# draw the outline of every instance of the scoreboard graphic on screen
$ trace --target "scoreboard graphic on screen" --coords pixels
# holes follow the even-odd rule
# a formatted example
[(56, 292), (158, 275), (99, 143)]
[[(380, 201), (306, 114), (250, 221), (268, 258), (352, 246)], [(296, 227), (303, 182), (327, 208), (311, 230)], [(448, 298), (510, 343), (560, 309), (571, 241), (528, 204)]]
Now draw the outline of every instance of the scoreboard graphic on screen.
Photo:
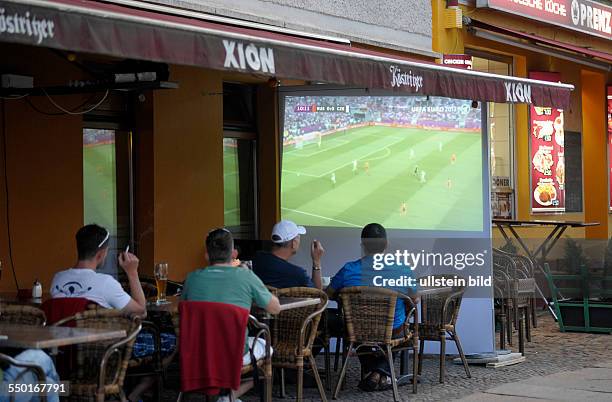
[(343, 113), (350, 113), (351, 111), (350, 105), (321, 105), (314, 104), (310, 105), (295, 105), (294, 112), (307, 112), (316, 113), (320, 112)]

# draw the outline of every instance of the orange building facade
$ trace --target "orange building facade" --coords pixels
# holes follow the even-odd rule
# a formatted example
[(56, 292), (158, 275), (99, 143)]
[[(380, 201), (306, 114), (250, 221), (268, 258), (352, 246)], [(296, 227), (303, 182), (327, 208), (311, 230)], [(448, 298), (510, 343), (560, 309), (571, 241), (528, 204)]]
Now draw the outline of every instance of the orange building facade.
[[(546, 1), (524, 2), (492, 0), (450, 2), (433, 0), (433, 49), (443, 54), (466, 54), (471, 56), (473, 69), (520, 77), (529, 77), (536, 73), (552, 73), (554, 79), (574, 85), (569, 109), (563, 110), (565, 138), (565, 180), (565, 209), (547, 208), (535, 199), (537, 186), (534, 159), (538, 144), (534, 139), (534, 120), (538, 119), (528, 105), (507, 105), (491, 104), (488, 124), (491, 138), (492, 180), (492, 202), (493, 214), (501, 218), (587, 221), (600, 223), (595, 227), (568, 229), (566, 234), (576, 238), (607, 239), (612, 234), (609, 188), (610, 155), (608, 155), (606, 86), (611, 83), (612, 43), (609, 14), (612, 7), (601, 2), (585, 1)], [(520, 232), (524, 237), (541, 238), (547, 234), (546, 229), (530, 228)], [(553, 169), (560, 161), (553, 158)]]

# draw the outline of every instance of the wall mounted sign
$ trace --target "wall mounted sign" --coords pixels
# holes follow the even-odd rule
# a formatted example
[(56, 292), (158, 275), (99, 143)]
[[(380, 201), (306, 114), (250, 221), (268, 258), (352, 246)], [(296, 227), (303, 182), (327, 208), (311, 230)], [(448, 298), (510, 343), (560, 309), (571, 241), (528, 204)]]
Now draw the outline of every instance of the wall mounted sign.
[(444, 54), (442, 60), (442, 64), (449, 67), (453, 67), (463, 69), (472, 70), (472, 56), (464, 54)]
[(608, 39), (612, 39), (612, 6), (591, 0), (477, 0), (477, 7), (483, 7), (495, 9), (550, 24)]
[[(531, 141), (530, 159), (531, 163), (531, 180), (532, 212), (565, 212), (565, 168), (564, 145), (564, 119), (563, 110), (554, 108), (530, 105), (530, 125), (529, 129)], [(535, 79), (549, 81), (557, 81), (560, 77), (559, 73), (537, 72), (531, 72), (528, 77)]]

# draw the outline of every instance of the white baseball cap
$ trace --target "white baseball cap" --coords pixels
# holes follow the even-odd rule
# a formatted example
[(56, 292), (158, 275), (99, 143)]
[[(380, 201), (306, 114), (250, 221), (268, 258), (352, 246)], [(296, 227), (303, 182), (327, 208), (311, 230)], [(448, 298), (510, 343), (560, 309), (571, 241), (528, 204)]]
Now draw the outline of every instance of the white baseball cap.
[(287, 220), (282, 220), (275, 224), (272, 230), (272, 234), (271, 238), (274, 243), (283, 243), (291, 240), (300, 235), (306, 234), (306, 229), (302, 226), (297, 226), (294, 222)]

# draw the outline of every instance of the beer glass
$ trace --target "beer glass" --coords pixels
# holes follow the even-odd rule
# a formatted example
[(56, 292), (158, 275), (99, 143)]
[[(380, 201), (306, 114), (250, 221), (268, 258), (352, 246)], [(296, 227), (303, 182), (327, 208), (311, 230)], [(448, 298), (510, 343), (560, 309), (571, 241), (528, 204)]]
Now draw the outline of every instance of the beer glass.
[(168, 272), (168, 264), (164, 262), (155, 265), (154, 274), (156, 282), (157, 292), (157, 298), (156, 302), (159, 304), (166, 303), (166, 292)]

